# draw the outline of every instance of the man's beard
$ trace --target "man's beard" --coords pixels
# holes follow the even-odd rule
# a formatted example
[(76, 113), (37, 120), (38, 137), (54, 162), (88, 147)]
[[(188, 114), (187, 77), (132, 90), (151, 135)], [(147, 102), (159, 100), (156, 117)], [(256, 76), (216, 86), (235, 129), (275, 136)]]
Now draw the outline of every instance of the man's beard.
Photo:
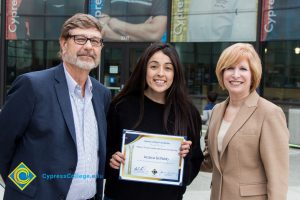
[[(76, 66), (81, 69), (86, 70), (91, 70), (95, 68), (99, 65), (100, 62), (100, 58), (95, 55), (94, 53), (86, 51), (79, 52), (75, 55), (71, 53), (68, 52), (70, 51), (66, 51), (64, 55), (62, 56), (64, 61), (65, 61), (71, 64)], [(94, 60), (86, 61), (88, 60), (81, 60), (80, 56), (88, 56)]]

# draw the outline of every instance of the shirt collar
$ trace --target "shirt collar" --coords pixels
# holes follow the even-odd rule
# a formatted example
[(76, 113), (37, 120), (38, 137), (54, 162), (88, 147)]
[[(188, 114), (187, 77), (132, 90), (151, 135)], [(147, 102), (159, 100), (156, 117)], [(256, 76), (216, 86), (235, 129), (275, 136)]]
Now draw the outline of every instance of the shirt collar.
[[(65, 75), (67, 83), (67, 84), (70, 94), (74, 94), (76, 89), (76, 88), (80, 88), (80, 86), (72, 77), (67, 70), (64, 64), (63, 64)], [(93, 88), (91, 80), (89, 76), (88, 75), (88, 79), (87, 79), (85, 87), (86, 95), (92, 95), (92, 90)]]
[(86, 89), (85, 87), (86, 91), (86, 94), (91, 95), (92, 95), (92, 90), (93, 88), (92, 83), (89, 75), (86, 83)]

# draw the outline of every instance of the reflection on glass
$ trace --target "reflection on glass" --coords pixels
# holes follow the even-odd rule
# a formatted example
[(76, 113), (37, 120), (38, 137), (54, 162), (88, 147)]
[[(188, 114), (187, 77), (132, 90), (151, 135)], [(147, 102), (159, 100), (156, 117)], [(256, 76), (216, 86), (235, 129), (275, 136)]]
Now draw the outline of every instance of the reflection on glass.
[(262, 59), (264, 70), (264, 82), (262, 83), (264, 86), (263, 94), (265, 98), (282, 107), (286, 115), (291, 136), (290, 139), (290, 143), (295, 144), (295, 136), (299, 134), (295, 130), (298, 128), (295, 125), (299, 124), (300, 102), (299, 104), (300, 94), (300, 55), (295, 52), (295, 48), (299, 47), (300, 41), (275, 41), (271, 42), (264, 42), (262, 47), (268, 50), (263, 54)]
[(264, 48), (269, 49), (263, 54), (264, 78), (264, 96), (275, 103), (281, 105), (285, 108), (294, 105), (300, 106), (299, 100), (300, 98), (300, 55), (295, 52), (295, 48), (299, 47), (300, 41), (276, 41), (272, 42), (267, 42), (263, 43)]
[(294, 19), (299, 19), (300, 15), (300, 1), (295, 0), (291, 1), (283, 0), (278, 0), (274, 1), (263, 1), (262, 14), (261, 37), (261, 41), (282, 40), (296, 40), (300, 39), (299, 33), (300, 31), (300, 21)]
[(125, 67), (123, 65), (123, 58), (122, 51), (121, 49), (111, 48), (105, 48), (104, 53), (104, 64), (103, 69), (104, 67), (104, 85), (110, 89), (112, 93), (112, 96), (114, 96), (120, 91), (121, 87), (121, 67)]
[(13, 40), (18, 39), (53, 39), (57, 40), (60, 32), (61, 27), (64, 21), (72, 15), (79, 12), (84, 12), (84, 4), (85, 0), (22, 0), (23, 1), (17, 0), (13, 1), (7, 0), (7, 10), (6, 8), (7, 16), (7, 39)]
[[(0, 32), (1, 34), (2, 28), (1, 22), (2, 20), (2, 12), (1, 7), (2, 3), (0, 1)], [(2, 39), (1, 36), (3, 35), (0, 34), (0, 41)]]
[(45, 65), (47, 68), (50, 67), (58, 65), (61, 61), (62, 60), (58, 57), (58, 53), (60, 49), (58, 41), (47, 41), (46, 44), (46, 61), (45, 60), (46, 64)]
[(189, 4), (188, 1), (174, 0), (172, 4), (171, 39), (172, 42), (206, 42), (213, 41), (211, 42), (221, 41), (255, 41), (256, 39), (257, 2), (257, 1), (232, 0), (228, 1), (220, 0), (191, 0)]
[(223, 49), (230, 45), (229, 43), (175, 43), (175, 47), (179, 53), (180, 57), (182, 63), (186, 81), (190, 94), (197, 108), (201, 111), (206, 103), (206, 95), (208, 91), (216, 91), (219, 95), (219, 99), (225, 99), (227, 95), (225, 91), (221, 90), (218, 83), (215, 73), (215, 67), (218, 59)]
[(91, 0), (89, 7), (89, 13), (95, 16), (100, 18), (100, 23), (104, 26), (105, 36), (106, 41), (166, 41), (167, 16), (168, 6), (168, 0), (156, 0), (124, 1), (104, 0), (104, 2), (95, 0)]
[(11, 84), (19, 74), (20, 75), (32, 71), (36, 71), (41, 70), (52, 67), (60, 63), (60, 59), (58, 58), (57, 54), (59, 50), (59, 45), (57, 41), (43, 41), (21, 40), (22, 41), (14, 40), (8, 41), (7, 57), (6, 80), (6, 85), (8, 90)]
[(284, 41), (280, 42), (267, 42), (263, 44), (268, 50), (264, 55), (263, 59), (266, 73), (265, 84), (266, 87), (279, 88), (300, 88), (300, 56), (297, 52), (298, 44), (300, 44), (300, 41)]
[(145, 49), (145, 46), (144, 48), (140, 47), (135, 47), (137, 48), (130, 48), (129, 51), (129, 57), (130, 55), (129, 62), (129, 71), (127, 75), (126, 73), (126, 79), (125, 83), (128, 80), (134, 69), (134, 68), (136, 65), (138, 61), (138, 60), (143, 53)]

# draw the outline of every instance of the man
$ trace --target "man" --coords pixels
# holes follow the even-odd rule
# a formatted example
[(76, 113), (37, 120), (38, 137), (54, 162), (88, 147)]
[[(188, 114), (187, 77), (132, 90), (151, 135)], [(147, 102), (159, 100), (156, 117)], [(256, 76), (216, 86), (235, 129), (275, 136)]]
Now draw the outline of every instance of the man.
[[(63, 63), (50, 69), (25, 74), (17, 78), (8, 94), (7, 100), (0, 114), (0, 172), (6, 185), (4, 196), (4, 200), (11, 199), (25, 200), (29, 199), (44, 200), (65, 199), (69, 200), (102, 199), (103, 178), (106, 150), (106, 115), (110, 100), (110, 91), (96, 80), (89, 76), (89, 71), (99, 65), (101, 52), (103, 45), (101, 32), (102, 28), (97, 19), (89, 15), (83, 14), (76, 14), (64, 23), (60, 37), (60, 53)], [(25, 169), (23, 164), (19, 165), (22, 161), (31, 171)], [(35, 179), (31, 173), (36, 174)]]

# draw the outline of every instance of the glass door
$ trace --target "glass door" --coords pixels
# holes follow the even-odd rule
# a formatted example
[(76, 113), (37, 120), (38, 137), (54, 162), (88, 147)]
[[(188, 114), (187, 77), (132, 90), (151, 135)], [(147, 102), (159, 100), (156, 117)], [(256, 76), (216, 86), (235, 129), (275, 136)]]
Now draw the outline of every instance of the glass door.
[(137, 61), (145, 49), (149, 45), (146, 43), (138, 43), (134, 44), (126, 43), (128, 44), (120, 43), (109, 43), (105, 45), (102, 54), (102, 59), (100, 71), (100, 82), (104, 84), (107, 88), (111, 89), (112, 97), (119, 93), (120, 89), (121, 90), (133, 71)]
[(104, 54), (103, 52), (104, 59), (102, 59), (103, 64), (101, 66), (101, 73), (100, 80), (105, 86), (111, 90), (112, 96), (115, 96), (121, 89), (123, 83), (122, 82), (122, 70), (123, 72), (125, 66), (124, 59), (124, 50), (123, 48), (109, 47), (104, 47)]

